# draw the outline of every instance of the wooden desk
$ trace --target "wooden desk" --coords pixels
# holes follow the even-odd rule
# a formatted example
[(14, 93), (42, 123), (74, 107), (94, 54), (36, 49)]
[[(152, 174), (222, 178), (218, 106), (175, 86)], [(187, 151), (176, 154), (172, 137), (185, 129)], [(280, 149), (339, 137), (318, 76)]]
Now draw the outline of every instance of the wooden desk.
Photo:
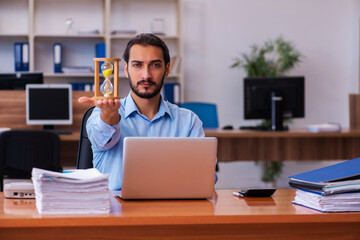
[(35, 207), (35, 200), (18, 200), (4, 199), (1, 192), (0, 197), (0, 239), (137, 239), (265, 239), (359, 239), (360, 233), (360, 213), (322, 213), (290, 203), (294, 196), (294, 190), (289, 189), (283, 190), (279, 189), (271, 198), (249, 198), (245, 199), (234, 197), (231, 190), (217, 190), (214, 198), (210, 200), (181, 200), (159, 201), (123, 201), (112, 198), (112, 210), (110, 214), (90, 215), (39, 215)]
[[(252, 131), (205, 129), (206, 136), (211, 137), (216, 137), (218, 140), (218, 161), (233, 161), (242, 160), (246, 161), (253, 160), (267, 161), (310, 160), (341, 160), (352, 159), (360, 156), (360, 130), (345, 130), (335, 133), (314, 133), (308, 132), (304, 129), (299, 129), (282, 132), (272, 132)], [(79, 132), (75, 132), (70, 135), (61, 135), (61, 158), (62, 166), (75, 166), (78, 148)]]
[(352, 159), (360, 156), (360, 130), (343, 130), (342, 132), (330, 133), (316, 133), (308, 132), (304, 129), (299, 129), (280, 132), (273, 132), (253, 131), (206, 129), (206, 136), (218, 137), (218, 161), (248, 160), (265, 160), (269, 161), (290, 160), (339, 160)]
[[(61, 166), (69, 166), (74, 167), (76, 164), (78, 145), (80, 127), (82, 118), (85, 111), (92, 105), (88, 104), (82, 104), (77, 101), (79, 97), (84, 96), (92, 97), (94, 92), (76, 91), (72, 91), (73, 113), (73, 125), (56, 126), (56, 129), (61, 129), (70, 130), (74, 133), (70, 135), (61, 135), (61, 153), (60, 157), (61, 161)], [(42, 126), (38, 125), (26, 125), (26, 94), (25, 90), (0, 90), (0, 108), (1, 112), (0, 117), (0, 127), (9, 127), (12, 129), (42, 129)]]
[[(339, 133), (311, 133), (304, 130), (295, 130), (280, 132), (245, 131), (235, 130), (215, 130), (205, 129), (206, 136), (213, 136), (218, 138), (218, 161), (225, 161), (250, 160), (265, 160), (269, 161), (292, 160), (340, 160), (356, 158), (360, 156), (360, 130), (345, 130)], [(13, 129), (41, 129), (42, 126), (26, 125), (26, 106), (25, 91), (10, 91), (2, 90), (0, 93), (0, 110), (3, 112), (0, 115), (0, 127), (9, 127)], [(61, 165), (64, 167), (74, 167), (76, 163), (80, 125), (83, 114), (90, 106), (89, 104), (81, 104), (76, 100), (81, 96), (92, 96), (93, 92), (73, 91), (73, 124), (69, 126), (59, 126), (58, 129), (70, 129), (74, 133), (70, 135), (61, 135)]]

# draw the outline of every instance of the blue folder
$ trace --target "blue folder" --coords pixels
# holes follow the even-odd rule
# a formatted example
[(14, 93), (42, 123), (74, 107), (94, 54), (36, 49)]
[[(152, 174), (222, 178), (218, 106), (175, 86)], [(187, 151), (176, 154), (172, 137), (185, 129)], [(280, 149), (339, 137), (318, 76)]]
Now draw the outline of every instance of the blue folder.
[(178, 83), (165, 83), (164, 86), (164, 98), (168, 100), (170, 102), (174, 104), (180, 105), (180, 84)]
[(346, 161), (336, 164), (321, 168), (306, 172), (294, 175), (288, 177), (294, 180), (306, 181), (316, 183), (332, 182), (349, 180), (360, 179), (360, 158), (356, 158), (351, 160)]
[(14, 44), (14, 59), (15, 67), (15, 71), (22, 71), (22, 43), (16, 42)]
[[(106, 56), (106, 47), (105, 43), (97, 43), (95, 47), (95, 57), (98, 58), (105, 58)], [(99, 70), (101, 73), (101, 66), (103, 63), (103, 61), (102, 61), (100, 62), (99, 63)]]

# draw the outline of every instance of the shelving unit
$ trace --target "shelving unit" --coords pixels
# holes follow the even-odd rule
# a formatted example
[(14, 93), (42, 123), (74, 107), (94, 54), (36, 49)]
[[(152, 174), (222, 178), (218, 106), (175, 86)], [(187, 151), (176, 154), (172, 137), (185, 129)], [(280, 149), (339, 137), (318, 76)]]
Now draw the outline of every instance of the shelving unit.
[[(53, 43), (62, 43), (62, 66), (94, 66), (93, 58), (95, 57), (95, 45), (102, 42), (106, 44), (106, 57), (115, 58), (121, 58), (126, 44), (135, 34), (111, 34), (115, 31), (136, 31), (136, 34), (143, 32), (151, 32), (151, 24), (154, 19), (162, 18), (164, 22), (164, 35), (159, 35), (168, 45), (171, 56), (182, 56), (181, 21), (182, 4), (180, 0), (64, 0), (60, 1), (54, 0), (19, 0), (15, 1), (0, 1), (0, 8), (0, 64), (0, 72), (14, 72), (14, 42), (29, 42), (29, 71), (40, 71), (44, 73), (44, 81), (49, 83), (62, 82), (93, 82), (93, 74), (83, 74), (53, 73)], [(166, 81), (179, 82), (183, 90), (183, 78), (182, 69), (180, 64), (178, 71), (170, 74)], [(128, 84), (123, 71), (123, 67), (120, 67), (120, 84), (126, 88), (125, 95), (128, 90)], [(73, 31), (67, 32), (66, 19), (73, 19)], [(94, 34), (90, 33), (95, 30), (99, 33)]]

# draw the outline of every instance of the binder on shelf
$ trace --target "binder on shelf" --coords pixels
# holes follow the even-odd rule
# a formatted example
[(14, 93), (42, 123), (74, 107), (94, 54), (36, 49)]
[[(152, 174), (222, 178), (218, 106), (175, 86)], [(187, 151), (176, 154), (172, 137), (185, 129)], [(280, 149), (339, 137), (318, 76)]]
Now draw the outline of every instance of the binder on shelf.
[[(95, 47), (95, 57), (98, 58), (105, 58), (106, 56), (106, 48), (105, 43), (97, 43)], [(103, 62), (99, 62), (99, 70), (101, 73), (101, 68), (100, 70), (102, 63), (103, 65)]]
[(91, 92), (89, 91), (94, 91), (94, 83), (92, 82), (88, 82), (90, 83), (84, 83), (84, 91)]
[(61, 73), (62, 71), (62, 47), (61, 43), (55, 43), (53, 47), (53, 55), (54, 69), (54, 73)]
[(22, 43), (18, 42), (15, 42), (14, 45), (14, 57), (15, 71), (22, 71)]
[(23, 44), (22, 42), (22, 71), (29, 71), (29, 46), (28, 42), (24, 42)]
[(80, 83), (76, 82), (70, 82), (70, 83), (72, 87), (72, 91), (80, 91), (81, 90), (80, 87)]
[(72, 87), (73, 92), (74, 91), (93, 91), (94, 87), (92, 86), (94, 85), (93, 82), (72, 82), (70, 83)]
[(179, 105), (180, 103), (180, 84), (178, 83), (165, 83), (164, 86), (164, 98), (170, 102)]

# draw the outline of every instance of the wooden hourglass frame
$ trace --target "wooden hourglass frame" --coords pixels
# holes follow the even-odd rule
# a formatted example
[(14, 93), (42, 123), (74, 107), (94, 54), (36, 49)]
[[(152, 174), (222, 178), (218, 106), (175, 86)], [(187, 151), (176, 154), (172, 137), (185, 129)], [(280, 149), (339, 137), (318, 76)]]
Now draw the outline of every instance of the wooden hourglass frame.
[[(119, 58), (93, 58), (95, 66), (94, 77), (94, 87), (95, 87), (94, 91), (94, 95), (93, 99), (120, 99), (119, 92), (119, 62), (122, 60)], [(101, 69), (100, 71), (100, 62), (103, 62), (112, 62), (114, 70), (113, 69), (114, 80), (113, 85), (114, 89), (112, 95), (107, 97), (103, 96), (100, 95), (100, 81), (99, 81)]]

